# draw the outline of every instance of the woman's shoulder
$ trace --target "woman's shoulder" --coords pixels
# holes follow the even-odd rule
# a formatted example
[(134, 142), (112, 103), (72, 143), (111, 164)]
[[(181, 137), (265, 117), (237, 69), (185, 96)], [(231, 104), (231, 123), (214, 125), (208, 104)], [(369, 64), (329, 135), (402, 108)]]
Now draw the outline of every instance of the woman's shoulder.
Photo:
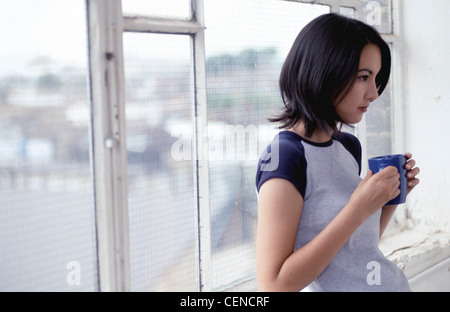
[(293, 159), (303, 158), (305, 153), (303, 144), (302, 143), (302, 138), (295, 133), (291, 131), (280, 131), (275, 137), (270, 144), (272, 152), (278, 152), (282, 158), (287, 158), (295, 158)]
[(256, 183), (258, 192), (263, 183), (272, 178), (281, 178), (290, 181), (299, 191), (302, 196), (304, 196), (306, 178), (306, 162), (304, 152), (304, 148), (301, 142), (301, 138), (294, 133), (289, 131), (280, 131), (275, 137), (264, 152), (262, 154), (258, 165), (256, 177)]

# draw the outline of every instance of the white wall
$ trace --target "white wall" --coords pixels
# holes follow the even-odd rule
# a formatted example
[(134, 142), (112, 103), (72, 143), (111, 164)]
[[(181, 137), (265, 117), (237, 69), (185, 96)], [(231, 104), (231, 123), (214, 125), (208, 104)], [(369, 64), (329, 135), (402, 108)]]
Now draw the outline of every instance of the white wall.
[(430, 221), (439, 226), (450, 227), (450, 69), (450, 0), (400, 0), (401, 4), (400, 17), (402, 21), (401, 35), (403, 39), (403, 50), (405, 98), (406, 149), (412, 153), (421, 169), (420, 177), (421, 183), (409, 196), (408, 204), (412, 212), (413, 218)]

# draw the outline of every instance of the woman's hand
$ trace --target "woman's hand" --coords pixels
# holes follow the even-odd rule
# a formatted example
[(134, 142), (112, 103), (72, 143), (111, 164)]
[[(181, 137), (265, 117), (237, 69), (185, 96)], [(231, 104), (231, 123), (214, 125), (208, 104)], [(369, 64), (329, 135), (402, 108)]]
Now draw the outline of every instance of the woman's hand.
[(412, 155), (411, 153), (407, 153), (405, 154), (407, 161), (405, 167), (407, 171), (407, 194), (408, 194), (418, 185), (420, 181), (415, 177), (419, 174), (420, 170), (418, 167), (415, 167), (416, 163), (414, 159), (412, 159)]
[(399, 195), (400, 175), (396, 167), (390, 166), (375, 174), (370, 169), (366, 176), (358, 185), (351, 197), (349, 202), (353, 207), (357, 207), (358, 211), (366, 218), (382, 207), (389, 201), (393, 199)]

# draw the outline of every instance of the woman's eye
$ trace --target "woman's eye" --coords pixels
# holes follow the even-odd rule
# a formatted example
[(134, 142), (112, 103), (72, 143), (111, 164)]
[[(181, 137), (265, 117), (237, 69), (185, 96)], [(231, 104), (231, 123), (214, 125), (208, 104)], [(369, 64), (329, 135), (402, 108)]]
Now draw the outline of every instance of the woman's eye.
[(369, 77), (368, 75), (363, 75), (365, 76), (359, 76), (358, 79), (360, 79), (362, 81), (367, 81)]

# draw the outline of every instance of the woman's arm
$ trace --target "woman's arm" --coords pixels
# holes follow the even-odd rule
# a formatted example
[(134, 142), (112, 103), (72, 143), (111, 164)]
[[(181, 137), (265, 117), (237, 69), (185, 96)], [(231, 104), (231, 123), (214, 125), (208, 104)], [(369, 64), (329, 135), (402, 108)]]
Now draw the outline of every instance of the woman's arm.
[(311, 241), (301, 248), (294, 252), (294, 247), (297, 230), (303, 207), (303, 200), (301, 195), (291, 183), (282, 179), (273, 179), (266, 182), (261, 186), (259, 194), (257, 249), (257, 271), (258, 287), (260, 291), (299, 291), (311, 283), (326, 267), (345, 243), (364, 220), (385, 203), (398, 195), (398, 173), (395, 168), (389, 167), (375, 175), (369, 172), (365, 179), (361, 181), (348, 203), (334, 219)]

